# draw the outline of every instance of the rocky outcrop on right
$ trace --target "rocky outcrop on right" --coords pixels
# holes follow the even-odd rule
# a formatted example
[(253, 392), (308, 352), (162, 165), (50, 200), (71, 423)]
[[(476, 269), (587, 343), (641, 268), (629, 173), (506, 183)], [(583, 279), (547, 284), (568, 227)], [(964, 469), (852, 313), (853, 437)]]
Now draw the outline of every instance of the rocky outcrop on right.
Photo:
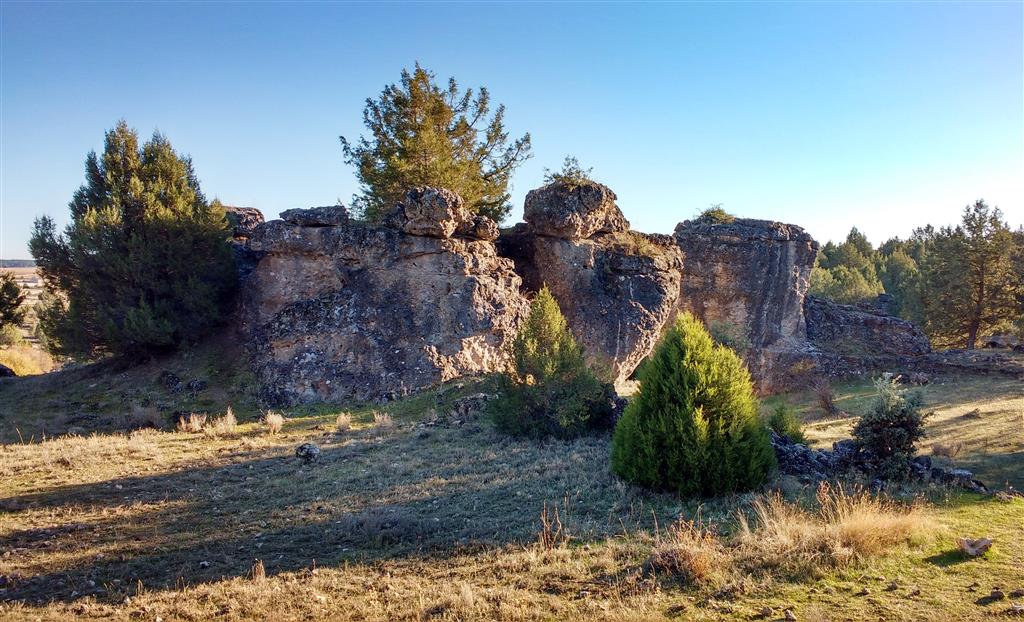
[(681, 254), (669, 236), (643, 234), (629, 230), (629, 225), (616, 204), (616, 195), (605, 185), (586, 181), (576, 185), (556, 182), (528, 193), (524, 213), (526, 222), (502, 233), (498, 241), (499, 253), (512, 259), (527, 291), (535, 292), (546, 285), (558, 302), (571, 329), (585, 350), (588, 360), (598, 373), (617, 383), (624, 382), (653, 348), (672, 313), (678, 296), (682, 262)]
[(843, 305), (815, 296), (807, 296), (804, 303), (808, 340), (822, 351), (845, 355), (909, 357), (918, 356), (931, 352), (929, 340), (922, 330), (911, 322), (889, 314), (879, 305)]

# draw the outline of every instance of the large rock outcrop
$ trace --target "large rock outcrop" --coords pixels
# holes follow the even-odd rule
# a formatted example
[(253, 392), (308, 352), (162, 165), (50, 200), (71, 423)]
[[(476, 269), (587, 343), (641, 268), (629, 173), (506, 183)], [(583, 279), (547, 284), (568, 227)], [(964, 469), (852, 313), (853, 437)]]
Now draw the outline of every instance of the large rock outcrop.
[(843, 305), (815, 296), (807, 296), (804, 304), (808, 340), (820, 350), (837, 354), (861, 356), (883, 356), (902, 357), (923, 355), (931, 351), (929, 340), (922, 330), (910, 322), (887, 313), (882, 305)]
[(266, 223), (255, 231), (248, 246), (261, 257), (244, 290), (244, 316), (262, 399), (272, 404), (359, 399), (380, 399), (403, 395), (458, 376), (497, 369), (503, 361), (503, 347), (529, 309), (520, 292), (521, 279), (513, 271), (511, 261), (498, 256), (493, 242), (475, 232), (496, 230), (465, 212), (457, 195), (440, 189), (418, 188), (411, 191), (381, 227), (349, 220), (341, 207), (285, 211), (284, 219)]
[(513, 259), (528, 291), (537, 291), (546, 284), (558, 302), (571, 328), (585, 350), (589, 361), (599, 372), (618, 383), (627, 379), (655, 344), (676, 303), (679, 290), (681, 256), (670, 236), (633, 233), (615, 202), (615, 194), (605, 186), (590, 181), (573, 187), (556, 182), (528, 193), (524, 217), (526, 221), (503, 233), (498, 242), (500, 254)]
[(679, 223), (673, 237), (686, 258), (677, 310), (691, 312), (704, 321), (713, 333), (731, 335), (739, 348), (745, 350), (745, 357), (760, 391), (767, 392), (782, 390), (798, 377), (790, 368), (800, 367), (809, 355), (803, 305), (818, 248), (817, 242), (799, 226), (770, 221), (737, 218), (722, 222), (700, 219)]

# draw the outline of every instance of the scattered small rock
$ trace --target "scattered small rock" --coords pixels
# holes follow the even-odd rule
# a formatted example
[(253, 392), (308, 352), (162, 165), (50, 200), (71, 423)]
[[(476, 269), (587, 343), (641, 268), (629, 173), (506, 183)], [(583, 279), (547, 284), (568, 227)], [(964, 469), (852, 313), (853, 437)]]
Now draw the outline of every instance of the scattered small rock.
[(975, 539), (967, 538), (958, 538), (957, 543), (959, 550), (969, 557), (978, 557), (983, 555), (989, 550), (993, 543), (992, 539), (984, 538)]
[(759, 610), (757, 616), (762, 619), (766, 619), (771, 618), (774, 612), (771, 607), (766, 606)]
[(200, 562), (199, 563), (199, 567), (203, 569), (209, 568), (210, 564), (210, 562), (205, 560)]
[(1012, 603), (1007, 611), (1007, 614), (1015, 616), (1024, 616), (1024, 604), (1020, 603)]
[(792, 609), (784, 609), (784, 619), (791, 622), (795, 622), (798, 619), (795, 613)]
[(921, 589), (919, 588), (913, 588), (908, 594), (909, 597), (917, 597), (921, 595)]
[(989, 598), (992, 600), (1002, 600), (1006, 599), (1006, 594), (1001, 590), (995, 587), (990, 593)]
[(195, 393), (205, 390), (208, 386), (207, 381), (198, 379), (194, 379), (187, 384), (187, 388), (190, 392)]
[(887, 592), (888, 591), (896, 591), (899, 587), (898, 583), (895, 581), (890, 581), (886, 587)]
[(1010, 598), (1024, 598), (1024, 589), (1017, 589), (1010, 592), (1009, 595)]
[(304, 443), (296, 449), (295, 455), (306, 463), (312, 463), (318, 460), (321, 453), (320, 447), (312, 443)]
[(870, 594), (871, 593), (869, 589), (867, 587), (863, 587), (860, 591), (855, 594), (855, 596), (866, 596)]

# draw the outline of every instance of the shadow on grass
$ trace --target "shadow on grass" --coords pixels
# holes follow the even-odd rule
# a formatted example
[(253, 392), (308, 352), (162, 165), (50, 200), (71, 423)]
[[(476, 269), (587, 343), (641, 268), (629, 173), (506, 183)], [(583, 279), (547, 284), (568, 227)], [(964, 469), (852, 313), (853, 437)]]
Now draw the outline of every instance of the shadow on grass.
[(146, 590), (198, 584), (248, 575), (256, 559), (262, 560), (268, 575), (347, 563), (446, 557), (469, 551), (522, 545), (535, 541), (541, 504), (571, 504), (571, 525), (580, 542), (612, 535), (635, 525), (640, 527), (671, 514), (678, 500), (618, 488), (607, 469), (607, 438), (592, 438), (566, 442), (531, 443), (500, 437), (488, 427), (474, 423), (457, 427), (433, 428), (425, 438), (422, 430), (401, 430), (386, 436), (357, 433), (336, 444), (323, 440), (320, 462), (310, 466), (289, 455), (234, 455), (234, 462), (149, 476), (131, 476), (96, 483), (68, 485), (0, 499), (0, 508), (16, 525), (21, 512), (32, 513), (26, 522), (37, 522), (52, 511), (64, 517), (52, 526), (7, 531), (0, 541), (0, 548), (16, 552), (5, 565), (5, 573), (25, 575), (9, 581), (3, 600), (71, 602), (88, 595), (110, 602), (120, 602), (141, 584)]
[(941, 567), (948, 567), (957, 565), (973, 559), (958, 550), (950, 550), (925, 558), (925, 562)]

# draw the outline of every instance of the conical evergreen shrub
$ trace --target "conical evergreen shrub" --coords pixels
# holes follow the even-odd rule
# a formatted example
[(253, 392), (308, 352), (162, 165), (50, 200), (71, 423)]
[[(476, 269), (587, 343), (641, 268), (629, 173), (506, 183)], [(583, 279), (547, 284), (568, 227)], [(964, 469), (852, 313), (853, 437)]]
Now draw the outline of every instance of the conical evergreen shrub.
[(751, 378), (741, 359), (726, 347), (716, 346), (702, 323), (690, 314), (684, 314), (667, 332), (639, 374), (640, 389), (616, 425), (612, 446), (612, 471), (627, 481), (656, 490), (675, 492), (684, 496), (710, 496), (753, 489), (762, 484), (776, 463), (767, 430), (759, 418)]
[(534, 437), (553, 436), (564, 438), (574, 437), (594, 429), (610, 427), (612, 389), (587, 368), (582, 349), (575, 340), (555, 299), (545, 286), (534, 298), (527, 320), (511, 345), (511, 369), (498, 378), (498, 398), (490, 402), (488, 409), (497, 427), (513, 435)]

